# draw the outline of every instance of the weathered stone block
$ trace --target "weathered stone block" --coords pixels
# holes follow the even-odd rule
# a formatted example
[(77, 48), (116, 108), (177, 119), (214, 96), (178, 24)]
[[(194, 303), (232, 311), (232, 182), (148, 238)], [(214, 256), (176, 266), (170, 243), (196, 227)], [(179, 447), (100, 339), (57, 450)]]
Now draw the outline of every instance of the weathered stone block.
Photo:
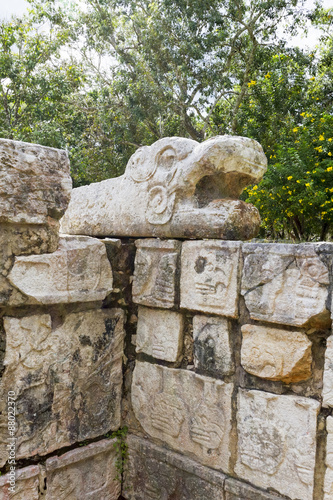
[(194, 356), (194, 364), (197, 372), (206, 374), (218, 378), (229, 375), (233, 372), (234, 368), (229, 340), (228, 319), (211, 316), (196, 315), (193, 319)]
[[(328, 294), (329, 275), (327, 267), (320, 257), (320, 244), (302, 244), (298, 245), (286, 244), (244, 244), (243, 251), (245, 257), (242, 282), (242, 293), (251, 318), (274, 323), (299, 326), (310, 326), (324, 328), (330, 326), (330, 314), (326, 305)], [(333, 246), (325, 245), (325, 251), (330, 248), (333, 253)]]
[(325, 360), (323, 382), (323, 407), (333, 407), (333, 334), (331, 334), (327, 340), (325, 356)]
[[(29, 457), (37, 454), (44, 455), (57, 449), (85, 439), (94, 438), (120, 426), (120, 409), (122, 384), (123, 324), (124, 318), (123, 311), (116, 309), (105, 309), (68, 314), (64, 319), (52, 318), (49, 314), (28, 316), (21, 318), (5, 317), (4, 322), (6, 341), (5, 370), (0, 383), (0, 444), (6, 444), (8, 439), (6, 397), (9, 390), (16, 392), (16, 418), (17, 422), (16, 441), (16, 459)], [(4, 464), (7, 458), (3, 445), (0, 450), (0, 463)]]
[(238, 317), (239, 275), (240, 269), (240, 254), (241, 242), (226, 242), (214, 240), (215, 241), (187, 241), (183, 243), (181, 259), (181, 307), (189, 309), (218, 314), (233, 317)]
[(231, 426), (231, 396), (233, 385), (184, 370), (172, 369), (144, 362), (137, 362), (133, 375), (132, 392), (132, 402), (135, 415), (147, 434), (164, 442), (174, 449), (197, 459), (203, 464), (225, 471), (229, 470), (229, 446)]
[(0, 500), (39, 500), (39, 479), (40, 469), (38, 465), (34, 465), (21, 469), (17, 469), (15, 473), (15, 485), (14, 487), (15, 493), (12, 492), (10, 483), (11, 479), (9, 474), (0, 477)]
[(182, 348), (183, 330), (184, 324), (183, 315), (177, 312), (148, 308), (139, 306), (137, 330), (136, 349), (138, 353), (143, 352), (156, 358), (172, 362), (176, 361), (181, 353)]
[(333, 416), (328, 416), (326, 422), (327, 434), (326, 453), (326, 457), (325, 464), (327, 468), (326, 469), (324, 485), (324, 496), (323, 500), (331, 500), (333, 497)]
[(223, 490), (225, 478), (223, 474), (203, 466), (186, 457), (164, 449), (135, 436), (130, 435), (127, 440), (129, 451), (129, 460), (126, 470), (123, 494), (127, 500), (210, 500), (224, 500), (224, 494)]
[(317, 416), (321, 405), (316, 401), (308, 398), (286, 395), (277, 395), (254, 390), (248, 391), (240, 389), (238, 397), (238, 413), (237, 418), (238, 440), (238, 456), (235, 471), (239, 477), (263, 488), (271, 488), (293, 499), (312, 500), (313, 496), (315, 460), (316, 456), (316, 438)]
[(24, 256), (16, 257), (14, 266), (8, 276), (9, 282), (22, 293), (29, 297), (30, 301), (45, 304), (94, 301), (103, 300), (112, 289), (112, 270), (107, 257), (104, 244), (97, 239), (84, 236), (61, 236), (58, 250), (51, 254)]
[(164, 241), (156, 239), (136, 240), (137, 251), (135, 261), (135, 266), (133, 284), (133, 302), (143, 305), (154, 307), (168, 308), (172, 308), (175, 304), (177, 297), (178, 281), (178, 264), (181, 246), (180, 241), (170, 240)]
[(241, 328), (242, 334), (241, 363), (244, 369), (249, 373), (253, 375), (271, 380), (280, 380), (286, 383), (293, 383), (308, 379), (311, 375), (311, 367), (312, 359), (311, 350), (312, 344), (305, 333), (294, 331), (289, 331), (256, 325), (247, 324)]
[(65, 151), (38, 145), (4, 139), (0, 139), (0, 161), (1, 165), (0, 188), (0, 222), (26, 224), (48, 224), (48, 218), (59, 220), (66, 210), (70, 197), (72, 185), (70, 176), (68, 155)]
[(118, 500), (121, 488), (120, 483), (120, 479), (116, 480), (117, 474), (116, 466), (117, 454), (114, 445), (116, 440), (103, 440), (91, 444), (82, 448), (70, 451), (60, 456), (56, 456), (51, 458), (46, 461), (46, 475), (47, 481), (46, 500)]
[(232, 478), (226, 478), (225, 485), (225, 500), (282, 500), (281, 496), (278, 496), (262, 491), (247, 484)]

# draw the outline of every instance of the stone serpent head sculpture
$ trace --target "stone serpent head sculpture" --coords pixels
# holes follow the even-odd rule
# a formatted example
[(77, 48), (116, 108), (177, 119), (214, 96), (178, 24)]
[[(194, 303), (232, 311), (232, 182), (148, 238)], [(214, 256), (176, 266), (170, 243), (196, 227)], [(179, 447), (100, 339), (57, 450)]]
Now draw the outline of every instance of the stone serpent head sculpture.
[(267, 168), (267, 161), (260, 144), (251, 139), (235, 136), (218, 136), (201, 143), (189, 139), (176, 137), (160, 139), (150, 146), (141, 147), (132, 155), (122, 176), (74, 189), (68, 209), (61, 222), (62, 231), (71, 234), (82, 234), (96, 236), (167, 237), (191, 238), (249, 239), (257, 235), (260, 223), (260, 217), (257, 208), (238, 199), (245, 186), (259, 182)]

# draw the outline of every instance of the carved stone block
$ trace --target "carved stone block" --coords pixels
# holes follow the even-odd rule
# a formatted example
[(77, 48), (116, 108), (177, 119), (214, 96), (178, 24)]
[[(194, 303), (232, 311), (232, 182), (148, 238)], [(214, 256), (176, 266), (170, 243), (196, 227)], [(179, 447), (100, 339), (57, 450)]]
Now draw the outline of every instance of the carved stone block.
[(280, 380), (286, 383), (293, 383), (308, 379), (311, 375), (311, 367), (312, 359), (311, 350), (312, 344), (305, 333), (294, 331), (289, 331), (256, 325), (247, 324), (241, 328), (242, 334), (241, 363), (244, 369), (249, 373), (253, 375), (271, 380)]
[(327, 433), (326, 454), (326, 458), (325, 463), (326, 467), (324, 486), (324, 495), (323, 500), (331, 500), (333, 497), (333, 417), (328, 415), (326, 423)]
[(143, 305), (154, 307), (168, 308), (172, 308), (175, 304), (177, 297), (178, 281), (178, 264), (181, 246), (180, 241), (170, 240), (164, 241), (156, 239), (136, 240), (137, 251), (135, 261), (135, 266), (133, 284), (133, 302)]
[(45, 304), (80, 302), (103, 300), (112, 289), (112, 270), (106, 254), (105, 245), (97, 239), (84, 236), (61, 236), (58, 250), (51, 254), (24, 256), (16, 257), (14, 265), (8, 277), (12, 285), (22, 293), (29, 297), (30, 301)]
[[(39, 500), (39, 479), (40, 469), (38, 465), (33, 465), (22, 469), (17, 469), (15, 473), (15, 486), (10, 484), (12, 480), (10, 473), (0, 477), (0, 500)], [(10, 489), (14, 487), (15, 493)]]
[(8, 390), (16, 392), (16, 418), (17, 424), (16, 439), (16, 459), (29, 457), (37, 454), (44, 455), (62, 447), (87, 439), (94, 438), (120, 426), (120, 411), (122, 382), (123, 326), (124, 316), (123, 311), (116, 309), (104, 309), (69, 314), (62, 319), (45, 314), (28, 316), (20, 318), (4, 317), (4, 326), (6, 333), (6, 351), (4, 363), (5, 370), (0, 383), (0, 464), (4, 464), (6, 460), (6, 452), (3, 445), (7, 443), (8, 433), (6, 425), (7, 413), (6, 402)]
[(132, 403), (135, 415), (147, 434), (164, 442), (172, 448), (185, 454), (196, 458), (202, 464), (225, 471), (229, 470), (229, 446), (231, 426), (231, 396), (233, 385), (184, 370), (172, 369), (143, 362), (137, 362), (133, 375), (132, 392)]
[(330, 314), (326, 305), (328, 294), (329, 275), (327, 267), (320, 257), (320, 244), (307, 245), (303, 244), (298, 245), (284, 244), (244, 244), (243, 251), (245, 257), (242, 281), (242, 293), (251, 318), (274, 323), (299, 326), (310, 326), (324, 328), (330, 326)]
[(261, 488), (272, 488), (292, 499), (313, 500), (314, 473), (316, 454), (316, 437), (317, 417), (320, 407), (320, 403), (312, 399), (288, 395), (277, 395), (255, 390), (248, 391), (240, 389), (238, 399), (238, 413), (237, 418), (238, 440), (238, 456), (235, 470), (238, 476)]
[(139, 306), (138, 317), (136, 345), (136, 352), (143, 352), (156, 358), (172, 362), (176, 361), (181, 353), (182, 348), (183, 330), (184, 323), (182, 314), (173, 311), (153, 309)]
[(123, 494), (127, 500), (224, 500), (224, 494), (223, 490), (225, 477), (223, 474), (203, 466), (188, 458), (162, 448), (135, 436), (129, 435), (127, 440), (129, 451), (129, 460), (126, 470)]
[(197, 372), (206, 374), (218, 378), (229, 375), (233, 372), (234, 368), (229, 340), (228, 319), (211, 316), (197, 315), (193, 319), (194, 356), (194, 364)]
[(47, 481), (46, 500), (98, 500), (118, 500), (121, 488), (120, 483), (120, 477), (117, 481), (117, 471), (115, 466), (117, 458), (117, 453), (114, 446), (116, 440), (102, 440), (81, 448), (70, 451), (60, 456), (49, 458), (46, 462), (46, 473)]
[(238, 242), (226, 242), (214, 240), (215, 241), (185, 241), (183, 244), (181, 260), (181, 307), (194, 310), (234, 317), (238, 316), (239, 273), (240, 269), (240, 252), (241, 244)]
[(325, 360), (323, 382), (323, 407), (333, 407), (333, 334), (331, 334), (327, 340), (325, 356)]
[(260, 490), (240, 481), (233, 478), (226, 478), (225, 485), (225, 500), (282, 500), (281, 496), (277, 496)]

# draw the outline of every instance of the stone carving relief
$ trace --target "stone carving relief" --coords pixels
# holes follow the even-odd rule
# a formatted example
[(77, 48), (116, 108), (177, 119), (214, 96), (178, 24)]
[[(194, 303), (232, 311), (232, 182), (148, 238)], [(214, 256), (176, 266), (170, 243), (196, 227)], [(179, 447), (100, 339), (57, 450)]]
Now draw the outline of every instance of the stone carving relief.
[(333, 417), (328, 415), (326, 422), (327, 437), (326, 450), (326, 457), (325, 462), (326, 468), (324, 484), (324, 495), (323, 500), (330, 500), (333, 496)]
[(247, 324), (241, 328), (242, 334), (241, 363), (243, 367), (247, 372), (262, 378), (273, 380), (280, 380), (286, 383), (293, 383), (308, 379), (311, 375), (312, 354), (311, 353), (312, 343), (304, 332), (293, 331), (293, 332), (280, 329)]
[(245, 244), (242, 249), (245, 256), (242, 281), (242, 290), (251, 318), (268, 322), (299, 326), (311, 326), (321, 328), (330, 327), (330, 315), (326, 305), (329, 280), (328, 269), (317, 253), (320, 249), (320, 245), (316, 245), (260, 244)]
[(76, 302), (82, 302), (102, 300), (112, 291), (112, 270), (106, 254), (105, 245), (97, 239), (83, 236), (61, 236), (57, 251), (50, 254), (24, 256), (16, 257), (14, 266), (8, 277), (12, 285), (30, 298), (30, 302), (38, 302), (45, 304)]
[(254, 140), (233, 136), (217, 136), (200, 144), (190, 139), (180, 138), (163, 138), (152, 145), (139, 148), (130, 159), (123, 176), (74, 189), (69, 207), (62, 221), (62, 231), (69, 234), (84, 234), (98, 236), (114, 235), (114, 236), (198, 238), (247, 239), (256, 235), (260, 224), (259, 214), (253, 206), (237, 200), (245, 186), (258, 182), (266, 171), (267, 161), (260, 145)]
[(58, 326), (52, 326), (51, 316), (47, 314), (18, 318), (4, 317), (7, 342), (4, 364), (5, 370), (0, 383), (0, 464), (3, 465), (7, 458), (6, 446), (8, 435), (6, 423), (6, 394), (15, 387), (17, 399), (17, 414), (16, 453), (17, 459), (24, 458), (37, 454), (43, 455), (76, 442), (102, 435), (112, 429), (117, 429), (120, 424), (120, 408), (122, 383), (123, 323), (123, 311), (116, 309), (102, 309), (68, 314)]
[(137, 253), (136, 251), (133, 285), (133, 302), (143, 305), (154, 307), (170, 308), (174, 306), (177, 298), (178, 278), (178, 264), (181, 247), (181, 242), (174, 240), (163, 241), (154, 239), (136, 240)]
[(143, 352), (156, 358), (172, 362), (176, 361), (179, 357), (181, 353), (182, 347), (183, 331), (184, 323), (182, 314), (172, 311), (155, 309), (139, 306), (136, 345), (136, 352)]
[(323, 380), (323, 394), (322, 392), (323, 400), (323, 407), (333, 407), (333, 335), (331, 334), (327, 339), (325, 356), (325, 360)]
[(238, 278), (240, 267), (240, 242), (208, 241), (185, 241), (182, 248), (181, 263), (181, 307), (233, 317), (238, 317), (238, 303), (239, 285)]
[(184, 370), (172, 369), (143, 362), (137, 362), (134, 372), (132, 388), (132, 402), (134, 411), (137, 418), (147, 434), (163, 441), (175, 450), (182, 450), (183, 454), (196, 457), (198, 461), (206, 465), (225, 471), (229, 470), (229, 444), (231, 425), (231, 402), (232, 384), (228, 384)]
[(316, 453), (316, 435), (317, 417), (320, 405), (317, 401), (296, 396), (282, 396), (254, 390), (248, 391), (240, 389), (238, 399), (238, 413), (237, 417), (238, 435), (238, 457), (236, 467), (236, 473), (242, 478), (262, 488), (273, 488), (279, 492), (293, 499), (312, 500), (313, 494), (315, 461)]
[(200, 315), (196, 315), (193, 319), (194, 356), (194, 364), (197, 372), (220, 378), (224, 376), (232, 373), (234, 368), (229, 340), (228, 319), (219, 317)]

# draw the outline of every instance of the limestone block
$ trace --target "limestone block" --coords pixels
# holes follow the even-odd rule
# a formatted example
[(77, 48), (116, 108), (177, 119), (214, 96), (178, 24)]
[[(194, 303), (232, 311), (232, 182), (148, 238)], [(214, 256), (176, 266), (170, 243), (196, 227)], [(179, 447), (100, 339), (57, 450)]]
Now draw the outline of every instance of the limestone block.
[(216, 500), (224, 500), (224, 494), (223, 489), (225, 478), (223, 474), (203, 466), (188, 458), (162, 448), (135, 436), (130, 435), (127, 440), (129, 451), (129, 460), (125, 475), (123, 496), (128, 500), (205, 500), (209, 499)]
[(103, 236), (111, 235), (116, 236), (179, 238), (197, 238), (248, 239), (256, 235), (260, 225), (259, 213), (254, 207), (237, 199), (245, 186), (256, 183), (261, 179), (267, 168), (267, 160), (260, 145), (254, 140), (233, 136), (217, 136), (200, 144), (190, 139), (173, 137), (160, 139), (152, 145), (140, 148), (130, 158), (123, 176), (74, 189), (69, 207), (62, 221), (62, 229), (64, 233)]
[(132, 403), (135, 415), (147, 434), (162, 441), (177, 451), (196, 459), (203, 464), (226, 472), (229, 468), (229, 445), (231, 426), (231, 394), (234, 386), (208, 377), (198, 375), (189, 371), (169, 368), (144, 362), (137, 362), (133, 375), (132, 392)]
[[(329, 275), (327, 267), (320, 257), (321, 244), (302, 244), (298, 245), (286, 244), (243, 244), (244, 263), (242, 285), (242, 293), (251, 318), (274, 323), (299, 326), (310, 326), (324, 328), (330, 326), (330, 315), (326, 305), (328, 294)], [(332, 254), (333, 247), (326, 246)]]
[(106, 254), (105, 245), (97, 239), (84, 236), (69, 236), (65, 235), (60, 238), (58, 250), (51, 254), (24, 256), (16, 257), (14, 265), (8, 276), (10, 283), (35, 302), (46, 304), (95, 301), (104, 299), (112, 289), (112, 270)]
[(177, 298), (177, 292), (178, 264), (181, 246), (181, 242), (173, 240), (163, 241), (156, 239), (136, 240), (137, 253), (135, 259), (135, 266), (133, 284), (133, 302), (143, 305), (154, 307), (170, 308), (174, 306)]
[(13, 486), (10, 485), (11, 478), (9, 474), (0, 477), (0, 500), (39, 500), (39, 477), (40, 469), (38, 465), (33, 465), (22, 469), (16, 469), (15, 474), (15, 494), (9, 489)]
[(323, 407), (333, 407), (333, 334), (328, 337), (326, 346), (325, 359), (324, 371), (323, 382)]
[(52, 318), (49, 314), (27, 316), (20, 318), (4, 317), (4, 326), (6, 333), (6, 351), (4, 363), (5, 370), (0, 383), (0, 464), (4, 464), (7, 458), (3, 444), (7, 443), (8, 435), (6, 424), (7, 414), (6, 403), (8, 390), (16, 392), (16, 418), (17, 422), (16, 441), (16, 459), (29, 457), (37, 454), (45, 455), (55, 450), (86, 439), (94, 438), (120, 426), (120, 409), (122, 384), (123, 326), (124, 316), (123, 311), (116, 309), (103, 309), (68, 314), (64, 318), (56, 317)]
[(82, 448), (70, 451), (60, 456), (49, 458), (46, 462), (46, 473), (47, 481), (46, 500), (118, 500), (121, 488), (120, 481), (116, 479), (117, 475), (116, 465), (117, 455), (115, 448), (115, 440), (103, 440), (91, 444)]
[(326, 467), (324, 486), (324, 496), (323, 500), (331, 500), (333, 497), (333, 417), (328, 415), (326, 423), (327, 433), (326, 456), (325, 464), (327, 468)]
[(136, 352), (143, 352), (156, 358), (172, 362), (176, 361), (181, 353), (182, 347), (183, 331), (184, 323), (182, 314), (172, 311), (155, 309), (139, 306), (138, 317), (136, 345)]
[(0, 181), (0, 223), (47, 224), (49, 217), (56, 220), (60, 219), (66, 210), (70, 197), (72, 185), (70, 176), (68, 155), (65, 151), (38, 145), (4, 139), (0, 139), (0, 162), (1, 166)]
[(280, 380), (286, 383), (293, 383), (308, 379), (311, 375), (312, 356), (311, 351), (312, 344), (305, 333), (294, 331), (289, 331), (256, 325), (247, 324), (241, 328), (242, 334), (241, 363), (244, 369), (249, 373), (253, 375), (271, 380)]
[(281, 496), (277, 496), (257, 489), (247, 484), (237, 480), (233, 478), (226, 478), (225, 485), (225, 500), (282, 500)]
[(240, 252), (241, 244), (237, 242), (209, 241), (185, 241), (182, 248), (181, 263), (181, 307), (233, 317), (238, 317), (238, 312), (239, 277), (240, 267)]
[(287, 395), (278, 395), (254, 390), (248, 391), (240, 389), (238, 397), (238, 413), (237, 418), (238, 440), (238, 455), (235, 471), (239, 477), (263, 488), (271, 488), (293, 499), (312, 500), (313, 496), (315, 460), (316, 456), (316, 437), (317, 417), (320, 407), (319, 402), (309, 398)]
[(225, 318), (211, 316), (197, 315), (193, 319), (194, 356), (194, 363), (196, 371), (219, 378), (232, 373), (234, 368), (229, 340), (228, 320)]

